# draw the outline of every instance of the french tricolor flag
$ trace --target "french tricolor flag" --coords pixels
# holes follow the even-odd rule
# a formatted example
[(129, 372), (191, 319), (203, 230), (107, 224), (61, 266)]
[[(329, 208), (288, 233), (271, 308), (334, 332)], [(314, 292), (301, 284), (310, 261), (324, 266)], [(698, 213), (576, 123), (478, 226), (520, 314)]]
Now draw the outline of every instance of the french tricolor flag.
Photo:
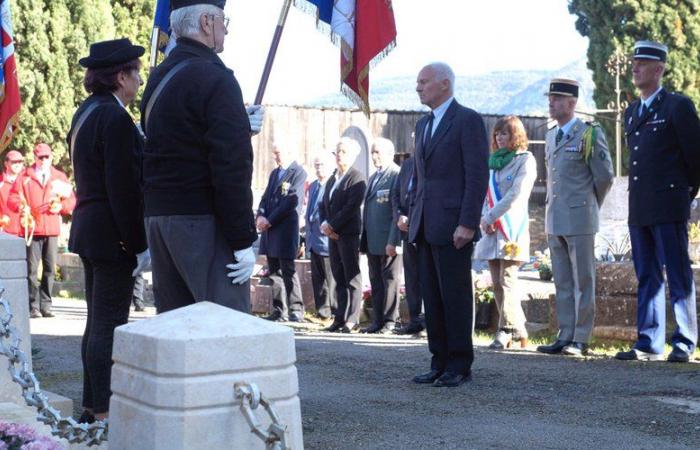
[(9, 0), (0, 0), (0, 30), (2, 41), (2, 52), (0, 55), (0, 152), (4, 150), (10, 143), (17, 130), (19, 121), (19, 114), (21, 103), (15, 57), (13, 38), (13, 30)]

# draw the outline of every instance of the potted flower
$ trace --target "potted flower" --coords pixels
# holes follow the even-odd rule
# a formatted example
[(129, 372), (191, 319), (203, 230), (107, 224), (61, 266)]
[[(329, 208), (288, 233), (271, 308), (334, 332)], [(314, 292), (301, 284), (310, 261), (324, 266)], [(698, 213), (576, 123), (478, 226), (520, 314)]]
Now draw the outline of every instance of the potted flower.
[(52, 438), (44, 436), (39, 436), (30, 426), (23, 424), (0, 422), (0, 448), (11, 450), (20, 450), (24, 449), (41, 450), (63, 450), (63, 446)]
[(553, 275), (551, 267), (551, 261), (548, 249), (543, 252), (539, 251), (535, 251), (535, 257), (534, 268), (538, 270), (540, 280), (548, 281), (552, 280)]
[(489, 328), (492, 313), (495, 305), (494, 301), (495, 297), (493, 291), (493, 285), (490, 273), (487, 271), (481, 273), (474, 277), (474, 287), (475, 317), (475, 328), (481, 330)]

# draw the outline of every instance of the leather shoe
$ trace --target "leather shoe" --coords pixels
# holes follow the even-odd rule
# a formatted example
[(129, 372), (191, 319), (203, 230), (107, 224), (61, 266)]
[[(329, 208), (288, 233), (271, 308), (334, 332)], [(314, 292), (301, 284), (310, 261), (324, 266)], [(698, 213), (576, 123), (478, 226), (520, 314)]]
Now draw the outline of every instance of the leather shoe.
[(688, 353), (674, 346), (671, 352), (668, 356), (667, 359), (668, 362), (678, 362), (685, 363), (689, 362), (690, 358)]
[(39, 318), (43, 317), (39, 310), (37, 309), (31, 309), (30, 314), (30, 318)]
[(382, 328), (382, 326), (377, 324), (373, 324), (369, 326), (360, 330), (360, 333), (365, 334), (371, 334), (378, 333)]
[(404, 335), (411, 335), (419, 333), (424, 330), (423, 326), (417, 323), (411, 323), (395, 331), (397, 333), (395, 334)]
[(377, 333), (385, 335), (389, 334), (393, 334), (393, 333), (395, 329), (395, 324), (392, 322), (388, 322), (384, 324), (384, 325)]
[(264, 318), (266, 320), (276, 322), (284, 322), (288, 321), (288, 318), (282, 315), (279, 311), (275, 311), (269, 315)]
[(444, 372), (434, 369), (430, 371), (430, 372), (414, 376), (413, 381), (419, 384), (431, 384), (435, 382)]
[(658, 354), (647, 352), (633, 348), (631, 350), (618, 352), (615, 356), (615, 359), (621, 360), (632, 361), (660, 361), (664, 359), (663, 354)]
[(471, 379), (471, 374), (466, 375), (450, 372), (444, 372), (439, 378), (434, 381), (433, 386), (438, 387), (456, 387)]
[(339, 332), (341, 333), (348, 334), (352, 333), (357, 326), (357, 325), (354, 324), (350, 322), (346, 322), (340, 329)]
[(289, 317), (289, 321), (292, 322), (301, 323), (305, 322), (304, 317), (296, 314), (291, 314)]
[(578, 357), (587, 355), (589, 350), (587, 344), (578, 342), (572, 342), (564, 347), (560, 352), (565, 355)]
[(536, 350), (539, 352), (549, 354), (559, 354), (566, 346), (570, 344), (570, 342), (558, 340), (552, 344), (548, 345), (544, 345), (538, 346)]
[(96, 418), (93, 414), (86, 410), (84, 410), (81, 415), (76, 422), (80, 423), (84, 423), (91, 424), (95, 422)]
[(334, 322), (329, 326), (327, 327), (322, 330), (323, 331), (334, 333), (335, 332), (339, 332), (344, 325), (342, 323)]

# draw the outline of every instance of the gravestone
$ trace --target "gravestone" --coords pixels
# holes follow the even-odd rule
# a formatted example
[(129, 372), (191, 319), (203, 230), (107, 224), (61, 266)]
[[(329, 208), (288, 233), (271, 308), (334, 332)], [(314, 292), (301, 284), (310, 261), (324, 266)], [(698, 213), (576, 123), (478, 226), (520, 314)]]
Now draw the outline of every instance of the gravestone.
[(629, 249), (628, 242), (628, 236), (629, 232), (627, 224), (628, 216), (628, 177), (616, 177), (600, 211), (599, 219), (600, 223), (600, 228), (599, 232), (596, 236), (596, 242), (595, 253), (598, 258), (616, 252)]
[(354, 168), (358, 170), (364, 175), (366, 180), (368, 180), (370, 175), (375, 170), (372, 164), (370, 164), (370, 154), (371, 136), (367, 131), (360, 127), (356, 126), (350, 126), (343, 132), (342, 137), (347, 137), (352, 139), (358, 143), (361, 150), (353, 165)]

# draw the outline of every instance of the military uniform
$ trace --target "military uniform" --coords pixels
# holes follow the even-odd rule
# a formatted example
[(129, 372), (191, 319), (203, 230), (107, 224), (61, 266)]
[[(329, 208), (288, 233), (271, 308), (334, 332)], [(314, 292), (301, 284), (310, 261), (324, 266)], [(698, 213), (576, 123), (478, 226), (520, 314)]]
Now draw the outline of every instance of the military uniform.
[[(629, 215), (628, 219), (634, 264), (639, 283), (638, 292), (638, 338), (633, 348), (642, 352), (658, 355), (663, 355), (665, 340), (665, 291), (663, 271), (665, 265), (671, 300), (677, 326), (671, 340), (674, 348), (681, 356), (693, 354), (697, 340), (696, 295), (688, 252), (687, 222), (689, 218), (690, 204), (700, 185), (700, 124), (695, 107), (689, 98), (660, 88), (643, 104), (640, 99), (632, 103), (625, 112), (624, 121), (627, 144), (630, 151), (629, 168)], [(664, 47), (659, 44), (642, 41), (635, 46), (635, 59), (648, 52)], [(661, 55), (665, 61), (665, 52)]]
[[(556, 143), (559, 126), (549, 130), (546, 137), (547, 195), (545, 225), (551, 256), (556, 292), (556, 309), (559, 326), (559, 341), (587, 343), (591, 338), (595, 309), (594, 297), (595, 281), (594, 239), (599, 227), (599, 209), (612, 184), (613, 174), (612, 164), (603, 130), (597, 126), (576, 119)], [(594, 139), (587, 150), (583, 140), (587, 133)]]

